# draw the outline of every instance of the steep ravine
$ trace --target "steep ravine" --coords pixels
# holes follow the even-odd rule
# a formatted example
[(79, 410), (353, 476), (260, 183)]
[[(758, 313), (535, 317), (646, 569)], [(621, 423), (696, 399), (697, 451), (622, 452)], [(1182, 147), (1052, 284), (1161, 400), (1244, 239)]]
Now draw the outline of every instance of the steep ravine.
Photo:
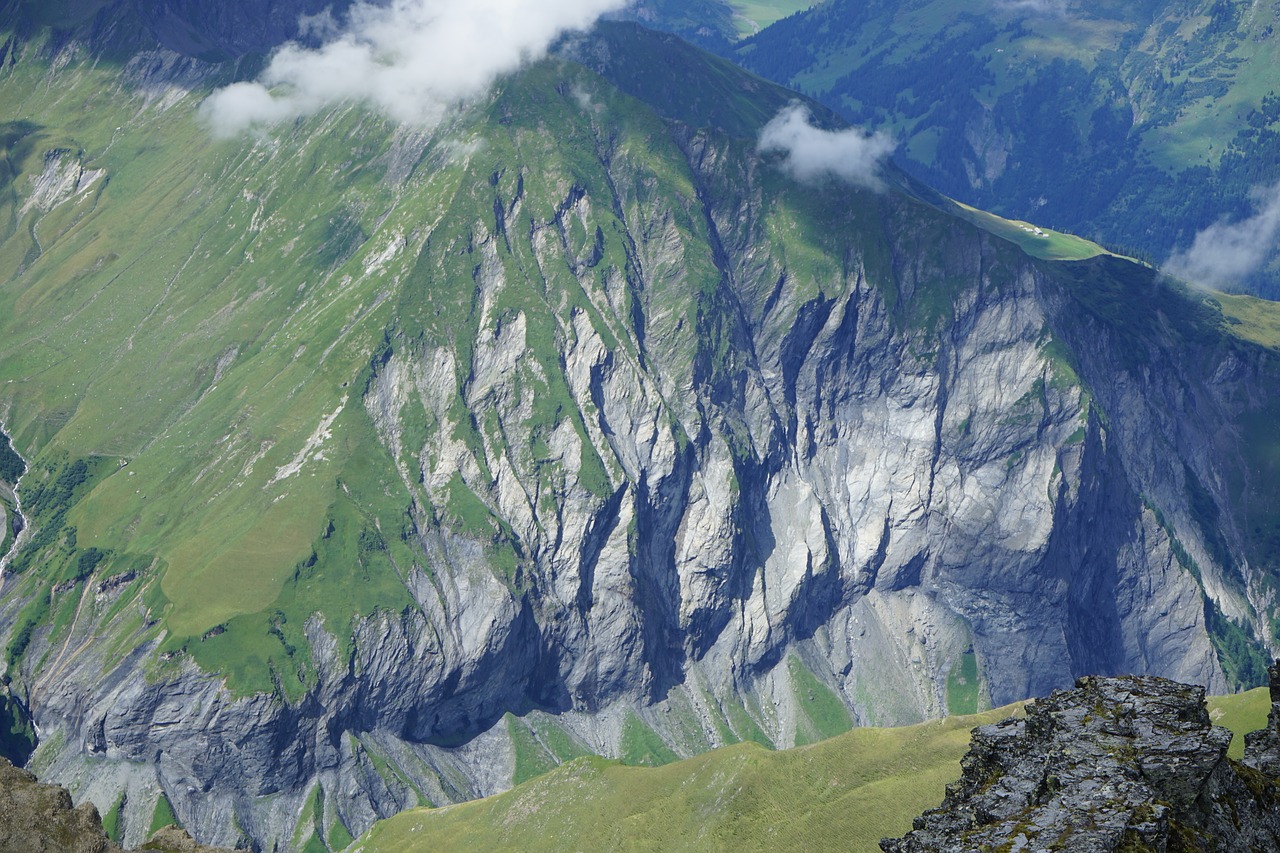
[(22, 512), (19, 482), (28, 467), (26, 461), (12, 445), (2, 421), (0, 421), (0, 577), (12, 556), (20, 546), (22, 533), (26, 527), (26, 520)]
[[(1234, 338), (1208, 304), (1121, 260), (1045, 264), (904, 192), (794, 184), (744, 136), (674, 121), (578, 63), (549, 59), (430, 137), (406, 135), (351, 108), (280, 131), (282, 141), (193, 142), (186, 124), (199, 96), (178, 94), (162, 109), (119, 97), (204, 169), (149, 175), (213, 241), (229, 210), (251, 209), (238, 253), (182, 244), (159, 299), (210, 299), (182, 346), (202, 341), (199, 380), (141, 443), (122, 432), (75, 443), (84, 419), (57, 433), (34, 390), (11, 393), (49, 505), (72, 451), (90, 459), (62, 495), (80, 533), (51, 540), (0, 602), (6, 635), (34, 626), (8, 672), (28, 688), (43, 740), (31, 766), (104, 810), (123, 800), (127, 844), (136, 843), (162, 795), (201, 842), (297, 848), (315, 835), (331, 846), (409, 804), (447, 803), (500, 791), (521, 775), (584, 751), (655, 761), (746, 738), (791, 746), (857, 723), (897, 724), (1045, 693), (1083, 673), (1151, 672), (1225, 691), (1229, 683), (1206, 620), (1218, 612), (1259, 634), (1269, 607), (1267, 567), (1255, 565), (1243, 530), (1213, 540), (1200, 518), (1208, 505), (1230, 519), (1249, 448), (1239, 424), (1280, 380), (1277, 354)], [(154, 504), (171, 500), (173, 517), (225, 512), (210, 482), (254, 506), (308, 507), (312, 555), (291, 556), (261, 629), (281, 641), (272, 658), (237, 657), (210, 673), (217, 644), (253, 640), (244, 610), (180, 631), (177, 581), (207, 564), (163, 538), (183, 529)], [(56, 205), (48, 216), (74, 241), (150, 184), (105, 156), (109, 185), (78, 221)], [(276, 177), (300, 166), (320, 185), (351, 168), (351, 147), (321, 147), (346, 132), (387, 167), (335, 199)], [(261, 363), (270, 383), (322, 397), (299, 434), (251, 421), (267, 405)], [(307, 585), (347, 576), (395, 590), (365, 612), (343, 612)], [(118, 308), (155, 335), (196, 309), (144, 300)], [(224, 332), (215, 323), (280, 299), (292, 312)], [(101, 547), (82, 576), (41, 578), (84, 552)], [(602, 34), (599, 52), (636, 50), (631, 29)], [(334, 484), (315, 509), (300, 502), (310, 477)], [(174, 476), (169, 446), (199, 458), (189, 478)], [(198, 427), (228, 412), (236, 416), (205, 445)], [(97, 523), (127, 500), (137, 523)], [(41, 593), (52, 602), (48, 619), (23, 621)], [(1126, 311), (1103, 311), (1097, 294), (1119, 293)], [(328, 327), (313, 320), (336, 303), (344, 317)], [(354, 560), (339, 550), (347, 535), (362, 542)], [(733, 77), (736, 94), (774, 104)], [(43, 264), (59, 263), (52, 226)], [(285, 258), (272, 277), (249, 266)], [(66, 286), (91, 287), (93, 271)]]

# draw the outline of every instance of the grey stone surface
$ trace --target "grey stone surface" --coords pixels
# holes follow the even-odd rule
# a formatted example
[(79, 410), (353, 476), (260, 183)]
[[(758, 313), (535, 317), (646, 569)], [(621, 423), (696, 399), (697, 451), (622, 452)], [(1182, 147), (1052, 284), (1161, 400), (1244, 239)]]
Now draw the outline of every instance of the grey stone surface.
[(1210, 723), (1202, 689), (1155, 677), (1081, 678), (1072, 690), (1058, 691), (1029, 705), (1026, 716), (974, 729), (970, 752), (962, 760), (963, 778), (949, 786), (943, 805), (917, 818), (906, 837), (881, 841), (884, 853), (958, 853), (983, 850), (1066, 851), (1073, 853), (1184, 850), (1217, 851), (1269, 851), (1280, 848), (1280, 801), (1274, 779), (1226, 757), (1232, 733)]
[(1280, 778), (1280, 660), (1276, 660), (1269, 669), (1269, 684), (1271, 704), (1266, 727), (1246, 735), (1246, 744), (1243, 762), (1271, 778)]

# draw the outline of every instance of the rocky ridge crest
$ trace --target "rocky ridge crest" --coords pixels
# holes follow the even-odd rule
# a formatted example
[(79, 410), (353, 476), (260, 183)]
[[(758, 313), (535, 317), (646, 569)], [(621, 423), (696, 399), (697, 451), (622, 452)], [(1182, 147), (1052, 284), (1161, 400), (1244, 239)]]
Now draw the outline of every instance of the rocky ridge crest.
[(885, 853), (987, 850), (1048, 851), (1274, 850), (1280, 848), (1280, 793), (1275, 786), (1276, 744), (1280, 743), (1280, 661), (1271, 670), (1272, 707), (1268, 728), (1249, 734), (1243, 762), (1227, 757), (1232, 733), (1210, 723), (1202, 689), (1155, 677), (1080, 678), (1072, 690), (1059, 690), (1027, 707), (1027, 718), (1013, 718), (974, 730), (971, 748), (962, 761), (963, 777), (951, 785), (941, 806), (918, 817), (906, 837), (881, 841)]

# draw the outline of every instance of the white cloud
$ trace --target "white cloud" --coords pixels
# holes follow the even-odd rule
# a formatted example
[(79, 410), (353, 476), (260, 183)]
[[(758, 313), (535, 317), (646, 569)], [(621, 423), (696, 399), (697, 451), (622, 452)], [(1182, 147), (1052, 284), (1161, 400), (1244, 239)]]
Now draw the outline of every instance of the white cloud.
[(205, 119), (218, 135), (227, 136), (311, 114), (341, 102), (365, 101), (399, 122), (431, 124), (453, 103), (483, 94), (496, 78), (542, 56), (561, 32), (589, 27), (601, 14), (624, 6), (624, 0), (392, 0), (388, 6), (361, 1), (352, 7), (342, 31), (321, 16), (301, 22), (308, 35), (328, 38), (315, 50), (291, 43), (278, 49), (258, 81), (233, 84), (214, 93), (200, 108)]
[(1277, 254), (1277, 239), (1280, 235), (1280, 183), (1269, 187), (1258, 187), (1250, 194), (1255, 203), (1255, 212), (1251, 217), (1234, 222), (1220, 221), (1198, 233), (1189, 249), (1175, 252), (1164, 265), (1163, 271), (1190, 282), (1221, 288), (1241, 284)]
[(1068, 17), (1071, 11), (1072, 4), (1071, 0), (995, 0), (996, 7), (1006, 11), (1053, 17)]
[(301, 15), (298, 20), (298, 30), (300, 36), (321, 41), (328, 41), (341, 36), (341, 29), (337, 20), (333, 15), (331, 8), (327, 7), (315, 15)]
[(778, 152), (783, 155), (782, 168), (795, 179), (805, 182), (813, 182), (825, 177), (833, 177), (855, 185), (878, 190), (883, 187), (878, 175), (880, 167), (896, 147), (894, 140), (887, 134), (880, 132), (868, 135), (859, 129), (851, 128), (835, 131), (823, 130), (813, 125), (811, 112), (802, 104), (794, 103), (782, 109), (761, 131), (757, 149), (762, 153)]

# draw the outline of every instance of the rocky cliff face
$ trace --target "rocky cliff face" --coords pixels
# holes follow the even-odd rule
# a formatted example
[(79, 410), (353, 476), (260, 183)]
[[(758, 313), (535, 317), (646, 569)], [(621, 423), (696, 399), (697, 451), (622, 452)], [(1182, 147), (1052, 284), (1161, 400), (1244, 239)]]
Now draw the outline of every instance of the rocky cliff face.
[[(167, 252), (154, 301), (118, 303), (134, 336), (110, 350), (117, 365), (191, 316), (174, 299), (211, 299), (174, 351), (198, 348), (196, 387), (155, 377), (156, 396), (173, 393), (152, 436), (131, 421), (98, 435), (72, 412), (57, 428), (37, 390), (5, 391), (2, 413), (43, 475), (36, 521), (56, 533), (8, 581), (0, 622), (8, 628), (10, 666), (41, 729), (40, 771), (101, 805), (125, 795), (127, 826), (139, 826), (162, 790), (201, 841), (296, 846), (313, 834), (328, 845), (405, 806), (492, 794), (529, 769), (585, 750), (649, 761), (751, 737), (786, 746), (859, 722), (900, 723), (1045, 692), (1084, 672), (1155, 672), (1223, 690), (1241, 663), (1209, 622), (1230, 618), (1237, 634), (1262, 623), (1268, 586), (1233, 507), (1252, 490), (1248, 425), (1280, 374), (1276, 353), (1235, 337), (1212, 306), (1119, 259), (1046, 264), (926, 203), (892, 175), (887, 192), (792, 183), (741, 134), (679, 120), (667, 107), (621, 95), (607, 76), (610, 59), (645, 47), (638, 30), (611, 28), (576, 61), (547, 61), (435, 134), (407, 133), (349, 108), (226, 153), (175, 137), (207, 172), (143, 175), (101, 153), (108, 191), (18, 210), (40, 238), (16, 287), (59, 275), (56, 241), (101, 221), (141, 186), (170, 181), (195, 238), (120, 252)], [(157, 136), (187, 127), (198, 93), (151, 101), (126, 86), (124, 101)], [(276, 548), (278, 585), (215, 612), (231, 587), (262, 582), (239, 567)], [(765, 118), (789, 96), (732, 76), (710, 104), (745, 98)], [(288, 387), (289, 418), (262, 425), (263, 387)], [(239, 553), (193, 524), (265, 532)], [(341, 202), (319, 185), (359, 171), (353, 144), (379, 177), (341, 185)], [(110, 289), (116, 257), (68, 285)], [(225, 253), (206, 248), (229, 224), (249, 242)], [(77, 476), (59, 453), (87, 456), (101, 454)], [(237, 319), (277, 304), (251, 332)], [(203, 571), (229, 578), (189, 593)]]
[(1080, 678), (1074, 690), (1058, 691), (1027, 706), (1027, 716), (975, 729), (971, 749), (962, 762), (964, 777), (949, 787), (944, 804), (916, 819), (912, 833), (880, 842), (885, 853), (901, 853), (1000, 849), (1085, 851), (1176, 850), (1230, 851), (1275, 849), (1280, 843), (1280, 801), (1272, 774), (1260, 771), (1256, 738), (1250, 734), (1243, 764), (1227, 758), (1231, 732), (1210, 724), (1202, 689), (1152, 677)]

